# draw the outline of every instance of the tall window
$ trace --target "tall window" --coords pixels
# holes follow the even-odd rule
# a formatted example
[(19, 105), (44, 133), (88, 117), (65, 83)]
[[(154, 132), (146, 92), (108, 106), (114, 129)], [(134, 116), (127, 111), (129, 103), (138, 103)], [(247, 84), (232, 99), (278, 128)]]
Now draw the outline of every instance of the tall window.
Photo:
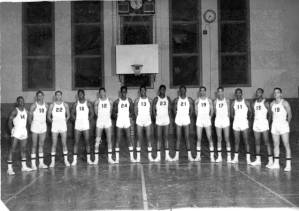
[[(132, 14), (128, 15), (120, 15), (120, 42), (122, 45), (129, 44), (153, 44), (153, 15), (143, 14)], [(142, 74), (137, 76), (132, 74), (124, 75), (124, 79), (123, 81), (125, 86), (132, 87), (138, 87), (141, 85), (145, 85), (148, 87), (152, 87), (152, 80), (150, 75), (146, 74), (142, 75)]]
[(195, 0), (170, 0), (170, 65), (171, 69), (170, 74), (171, 78), (170, 80), (172, 88), (180, 85), (193, 86), (199, 85), (200, 81), (201, 66), (200, 55), (201, 37), (200, 28), (200, 15), (199, 2), (201, 1)]
[(86, 1), (82, 2), (72, 2), (72, 51), (73, 73), (73, 88), (85, 88), (94, 89), (104, 85), (103, 55), (103, 31), (102, 2), (100, 1)]
[(219, 12), (220, 16), (219, 25), (219, 34), (220, 38), (219, 45), (219, 62), (220, 68), (219, 75), (220, 85), (225, 86), (250, 86), (251, 83), (249, 67), (250, 61), (249, 26), (249, 4), (248, 0), (219, 0)]
[(23, 90), (34, 90), (39, 89), (50, 90), (55, 88), (54, 81), (55, 81), (54, 72), (54, 3), (44, 2), (35, 2), (33, 3), (24, 3), (23, 6), (23, 52), (22, 56), (23, 58)]

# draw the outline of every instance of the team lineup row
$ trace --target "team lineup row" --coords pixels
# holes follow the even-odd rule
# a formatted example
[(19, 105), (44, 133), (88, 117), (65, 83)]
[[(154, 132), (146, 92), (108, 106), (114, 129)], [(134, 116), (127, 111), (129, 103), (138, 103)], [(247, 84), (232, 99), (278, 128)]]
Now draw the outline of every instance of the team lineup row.
[[(148, 157), (149, 162), (159, 162), (161, 158), (161, 144), (164, 140), (166, 161), (178, 161), (180, 143), (184, 132), (188, 153), (188, 161), (201, 161), (201, 142), (203, 129), (205, 130), (209, 145), (211, 162), (222, 162), (221, 144), (223, 131), (228, 163), (238, 163), (240, 136), (242, 135), (245, 145), (247, 165), (261, 165), (260, 146), (262, 136), (267, 147), (268, 161), (266, 168), (279, 168), (279, 146), (281, 138), (286, 150), (286, 162), (285, 171), (291, 171), (291, 153), (289, 143), (290, 122), (292, 118), (291, 108), (288, 102), (282, 98), (282, 89), (274, 88), (274, 102), (268, 103), (263, 97), (263, 89), (259, 88), (256, 92), (256, 99), (252, 104), (243, 98), (243, 94), (241, 88), (235, 89), (235, 99), (231, 102), (224, 97), (224, 88), (220, 87), (217, 90), (217, 97), (213, 101), (207, 97), (205, 87), (199, 87), (199, 98), (194, 101), (186, 95), (186, 86), (179, 87), (179, 96), (172, 101), (166, 94), (166, 86), (160, 85), (158, 96), (152, 100), (147, 97), (145, 85), (140, 87), (140, 96), (133, 102), (127, 95), (127, 87), (122, 86), (120, 90), (120, 97), (113, 102), (106, 96), (105, 88), (99, 88), (99, 97), (94, 104), (86, 100), (84, 90), (78, 90), (78, 100), (70, 108), (62, 99), (62, 91), (56, 91), (54, 101), (50, 106), (44, 102), (44, 94), (41, 90), (36, 93), (36, 101), (30, 107), (29, 113), (25, 108), (24, 98), (20, 95), (17, 99), (16, 108), (11, 112), (8, 123), (12, 139), (12, 146), (9, 151), (7, 173), (11, 175), (15, 174), (12, 165), (12, 156), (16, 149), (18, 142), (21, 141), (22, 171), (37, 170), (37, 160), (40, 168), (49, 168), (44, 163), (44, 157), (43, 148), (47, 130), (47, 120), (51, 122), (52, 142), (50, 167), (54, 167), (58, 135), (61, 135), (65, 166), (77, 165), (78, 141), (83, 134), (87, 153), (87, 164), (98, 164), (99, 158), (98, 153), (102, 135), (105, 131), (108, 145), (108, 163), (119, 163), (119, 143), (123, 137), (121, 133), (125, 132), (129, 150), (131, 162), (140, 162), (142, 132), (146, 134)], [(67, 130), (67, 122), (70, 118), (75, 121), (73, 159), (71, 165), (68, 159), (68, 151), (66, 142)], [(192, 156), (189, 134), (190, 119), (195, 112), (196, 118), (196, 130), (197, 134), (196, 157)], [(89, 136), (90, 122), (95, 114), (97, 118), (96, 123), (95, 158), (92, 162), (90, 154), (90, 140)], [(176, 127), (175, 156), (171, 157), (169, 152), (168, 129), (173, 115)], [(255, 139), (255, 161), (251, 162), (248, 136), (249, 122), (253, 118), (253, 128)], [(30, 125), (32, 136), (31, 169), (26, 164), (26, 149), (28, 134), (27, 129)], [(230, 118), (233, 118), (234, 152), (231, 151), (230, 134)], [(212, 139), (212, 118), (214, 114), (217, 142), (215, 148)], [(116, 119), (116, 140), (112, 143), (112, 119)], [(152, 121), (157, 127), (157, 141), (153, 142), (152, 133)], [(136, 122), (137, 136), (135, 141), (130, 129)], [(273, 151), (269, 142), (269, 133), (270, 127), (274, 146)], [(156, 159), (152, 154), (152, 144), (156, 144), (157, 152)], [(115, 159), (111, 156), (114, 148), (115, 154)], [(37, 151), (37, 142), (40, 146)], [(136, 158), (133, 154), (136, 150)]]

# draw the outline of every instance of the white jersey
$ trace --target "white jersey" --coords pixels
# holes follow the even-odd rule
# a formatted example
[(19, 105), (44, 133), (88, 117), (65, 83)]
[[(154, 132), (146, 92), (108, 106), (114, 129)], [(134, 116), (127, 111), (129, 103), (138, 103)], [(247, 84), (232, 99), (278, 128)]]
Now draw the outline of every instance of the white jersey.
[(234, 119), (237, 120), (247, 120), (248, 108), (246, 104), (244, 99), (243, 98), (240, 102), (236, 100), (235, 99), (234, 106), (235, 115)]
[(60, 103), (62, 104), (58, 104), (54, 102), (54, 104), (52, 112), (52, 116), (53, 122), (58, 121), (65, 121), (66, 119), (66, 110), (63, 102)]
[(215, 107), (216, 111), (216, 118), (227, 118), (228, 116), (228, 107), (226, 99), (225, 98), (222, 100), (216, 99)]
[(76, 120), (85, 121), (89, 119), (89, 109), (87, 103), (87, 99), (84, 103), (80, 103), (78, 100), (76, 107)]
[(108, 128), (112, 126), (111, 115), (111, 106), (110, 102), (108, 98), (104, 100), (101, 100), (99, 97), (98, 104), (97, 117), (97, 121), (96, 126), (99, 128)]
[(209, 99), (207, 98), (203, 99), (199, 98), (198, 100), (197, 109), (197, 118), (209, 118), (210, 116), (210, 106)]
[(126, 128), (130, 127), (131, 123), (130, 122), (130, 112), (129, 107), (130, 109), (130, 103), (128, 98), (125, 99), (127, 100), (121, 100), (123, 99), (119, 98), (118, 107), (117, 119), (116, 123), (116, 127), (121, 128)]
[(282, 123), (287, 121), (287, 112), (282, 103), (283, 102), (283, 98), (279, 103), (274, 102), (272, 106), (272, 109), (271, 109), (273, 113), (273, 123)]
[(27, 124), (27, 112), (25, 108), (23, 109), (25, 110), (21, 111), (17, 108), (16, 107), (17, 113), (18, 114), (14, 117), (13, 122), (14, 127), (13, 127), (11, 132), (11, 136), (20, 140), (28, 139), (26, 138), (28, 137), (27, 130), (26, 126)]
[(162, 126), (168, 125), (170, 123), (169, 112), (169, 101), (167, 97), (162, 98), (159, 96), (157, 96), (156, 109), (156, 124)]
[(36, 107), (33, 113), (33, 122), (41, 123), (45, 123), (46, 121), (46, 117), (47, 109), (45, 103), (44, 103), (41, 105), (36, 102)]
[(265, 100), (264, 98), (261, 102), (255, 101), (254, 106), (254, 120), (264, 120), (266, 119), (267, 121), (267, 115), (268, 111), (264, 103), (265, 101)]
[(177, 103), (177, 111), (175, 119), (175, 123), (179, 126), (185, 126), (190, 124), (190, 118), (189, 113), (190, 105), (188, 97), (187, 97), (184, 99), (183, 99), (180, 97), (179, 96)]
[(136, 120), (136, 124), (140, 126), (146, 127), (150, 125), (151, 123), (151, 114), (150, 110), (151, 108), (149, 99), (147, 97), (144, 99), (140, 97), (138, 101), (137, 107), (138, 109), (138, 114)]

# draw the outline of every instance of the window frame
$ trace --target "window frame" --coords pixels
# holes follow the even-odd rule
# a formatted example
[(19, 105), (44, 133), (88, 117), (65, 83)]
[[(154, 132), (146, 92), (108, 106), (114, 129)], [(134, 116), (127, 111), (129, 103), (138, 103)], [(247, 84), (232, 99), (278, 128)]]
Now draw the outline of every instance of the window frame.
[[(220, 3), (221, 5), (221, 0), (217, 0), (218, 20), (218, 76), (218, 80), (219, 86), (230, 88), (229, 87), (235, 88), (233, 87), (251, 87), (252, 85), (251, 70), (251, 45), (250, 32), (251, 34), (250, 27), (250, 2), (249, 0), (245, 0), (247, 9), (246, 14), (246, 20), (229, 20), (221, 21), (221, 8)], [(232, 52), (221, 52), (221, 28), (222, 24), (241, 24), (239, 23), (244, 23), (246, 24), (246, 28), (247, 38), (246, 37), (247, 45), (247, 52)], [(221, 80), (222, 76), (222, 68), (221, 64), (222, 58), (223, 55), (232, 56), (236, 55), (237, 56), (247, 55), (247, 77), (248, 83), (242, 84), (243, 83), (233, 84), (223, 84)]]
[(174, 24), (179, 23), (184, 24), (182, 23), (191, 24), (196, 24), (197, 22), (197, 27), (196, 31), (198, 32), (198, 43), (197, 48), (198, 46), (198, 52), (196, 53), (176, 53), (178, 56), (179, 54), (183, 55), (183, 54), (187, 56), (190, 55), (190, 56), (197, 55), (198, 68), (199, 74), (199, 80), (197, 85), (189, 85), (181, 84), (183, 85), (187, 88), (197, 88), (201, 85), (203, 81), (202, 74), (203, 67), (202, 66), (202, 28), (201, 7), (201, 1), (198, 1), (197, 10), (198, 11), (197, 18), (198, 21), (173, 21), (172, 18), (172, 0), (169, 0), (169, 52), (169, 68), (170, 88), (175, 88), (175, 89), (180, 87), (180, 85), (174, 85), (173, 80), (173, 57), (175, 57), (173, 53), (173, 49), (172, 38), (173, 32), (172, 34), (173, 26)]
[[(28, 5), (29, 2), (23, 2), (22, 5), (22, 44), (22, 90), (25, 91), (36, 91), (37, 89), (41, 89), (45, 91), (54, 91), (56, 86), (55, 61), (55, 3), (53, 2), (49, 2), (51, 5), (51, 23), (25, 23), (26, 16), (27, 12), (26, 12)], [(31, 26), (37, 25), (35, 26), (50, 26), (51, 28), (52, 35), (51, 50), (51, 55), (49, 56), (29, 56), (24, 53), (28, 51), (27, 36), (28, 33), (27, 26)], [(52, 83), (51, 88), (29, 88), (28, 85), (28, 64), (27, 59), (31, 57), (32, 58), (42, 58), (42, 57), (51, 59), (51, 72), (53, 80)]]
[[(100, 86), (105, 88), (105, 73), (104, 66), (105, 68), (104, 61), (104, 24), (103, 20), (104, 16), (103, 1), (99, 1), (101, 5), (101, 12), (100, 16), (101, 16), (100, 22), (96, 22), (90, 23), (92, 22), (76, 23), (75, 20), (75, 14), (74, 10), (76, 1), (72, 1), (71, 4), (71, 56), (72, 80), (72, 90), (86, 89), (87, 90), (98, 90)], [(100, 28), (101, 38), (101, 42), (102, 46), (101, 47), (101, 55), (81, 55), (79, 56), (75, 54), (75, 26), (78, 25), (86, 26), (91, 25), (98, 25), (99, 23)], [(75, 60), (77, 58), (97, 58), (101, 59), (101, 83), (102, 84), (97, 87), (92, 87), (88, 86), (84, 87), (76, 87), (75, 84), (75, 79), (76, 69)]]

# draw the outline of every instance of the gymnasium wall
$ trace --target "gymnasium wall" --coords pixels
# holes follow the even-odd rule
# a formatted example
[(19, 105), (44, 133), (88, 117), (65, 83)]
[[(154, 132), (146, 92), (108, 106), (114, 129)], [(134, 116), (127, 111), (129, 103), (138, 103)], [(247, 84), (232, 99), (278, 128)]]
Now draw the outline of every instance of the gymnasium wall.
[[(251, 64), (251, 87), (243, 87), (245, 98), (252, 98), (257, 87), (265, 88), (265, 97), (270, 97), (274, 86), (282, 87), (285, 97), (298, 98), (299, 74), (299, 0), (250, 0), (250, 16)], [(22, 3), (0, 3), (1, 8), (0, 12), (1, 42), (1, 118), (7, 118), (7, 112), (18, 95), (23, 95), (27, 103), (32, 103), (35, 92), (22, 90)], [(71, 2), (55, 2), (55, 79), (56, 89), (62, 89), (65, 102), (71, 102), (75, 101), (76, 90), (72, 90), (71, 79), (72, 74), (71, 55)], [(117, 98), (119, 88), (121, 84), (118, 77), (115, 73), (115, 51), (114, 47), (117, 43), (117, 26), (115, 2), (104, 1), (104, 55), (105, 85), (109, 96), (113, 99)], [(170, 72), (169, 67), (169, 6), (167, 0), (163, 1), (156, 1), (156, 40), (159, 45), (159, 62), (160, 72), (157, 76), (153, 89), (148, 89), (148, 96), (153, 97), (157, 91), (159, 84), (164, 83), (168, 88), (168, 95), (173, 99), (177, 94), (177, 89), (169, 89)], [(211, 71), (212, 78), (210, 82), (209, 51), (208, 35), (202, 35), (202, 84), (206, 86), (213, 98), (215, 90), (218, 86), (218, 25), (217, 21), (211, 25), (212, 51), (212, 64)], [(201, 0), (201, 8), (202, 12), (210, 8), (217, 10), (217, 0)], [(89, 100), (94, 101), (96, 97), (96, 90), (87, 90), (86, 95)], [(198, 88), (190, 88), (187, 93), (191, 98), (197, 98)], [(46, 102), (51, 102), (53, 97), (53, 91), (45, 91)], [(138, 89), (129, 89), (129, 96), (135, 99), (138, 93)], [(227, 97), (231, 97), (235, 87), (225, 89)], [(294, 106), (299, 103), (294, 99)], [(205, 23), (202, 19), (202, 29)]]

